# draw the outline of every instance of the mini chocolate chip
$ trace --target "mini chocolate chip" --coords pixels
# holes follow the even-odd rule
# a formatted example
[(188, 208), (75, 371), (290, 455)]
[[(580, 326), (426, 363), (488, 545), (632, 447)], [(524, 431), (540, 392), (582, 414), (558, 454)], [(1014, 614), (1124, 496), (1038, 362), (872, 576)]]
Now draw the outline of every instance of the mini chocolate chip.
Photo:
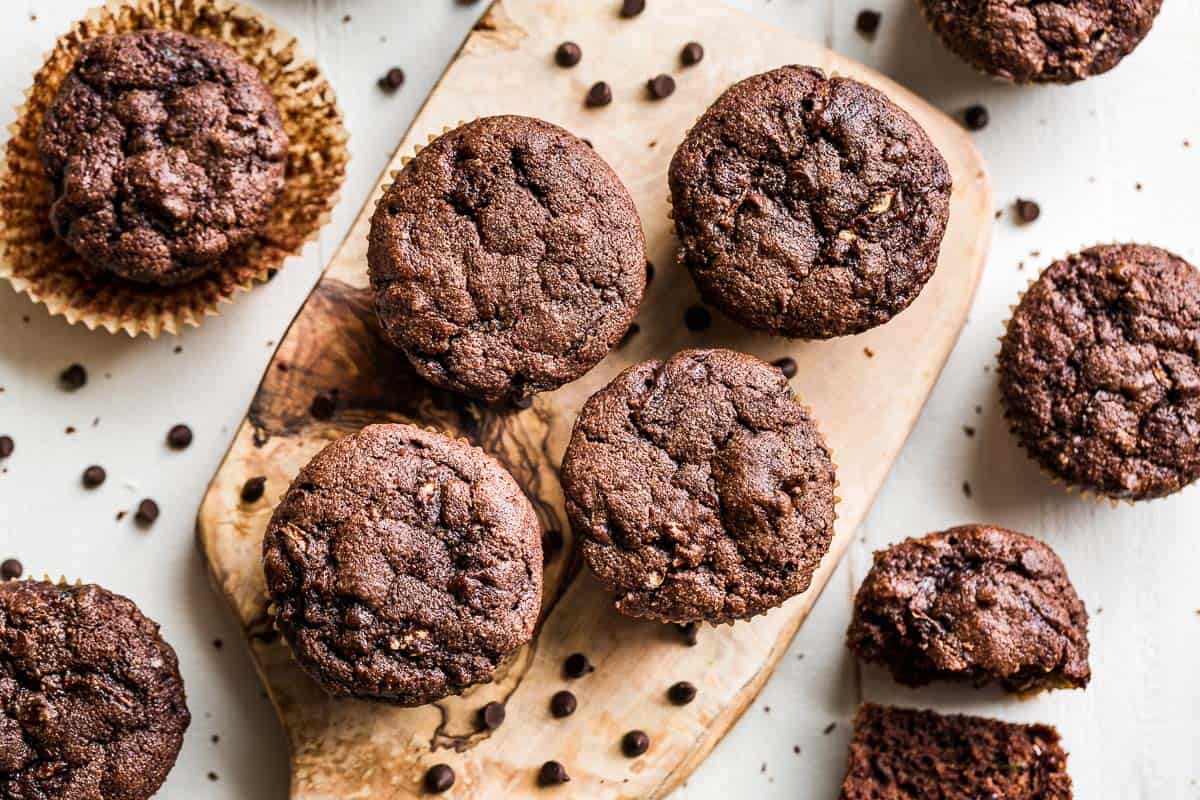
[(685, 310), (684, 321), (686, 326), (690, 331), (699, 332), (704, 330), (711, 326), (712, 320), (711, 314), (704, 306), (694, 305)]
[(172, 427), (169, 431), (167, 437), (167, 444), (173, 449), (179, 450), (187, 448), (192, 443), (193, 437), (193, 433), (187, 425), (179, 424)]
[(791, 379), (797, 374), (798, 368), (797, 362), (792, 357), (783, 357), (772, 362), (773, 366), (779, 369), (787, 379)]
[(697, 689), (692, 683), (685, 681), (680, 681), (670, 686), (667, 693), (669, 699), (673, 704), (682, 706), (691, 703), (695, 698), (697, 694)]
[(103, 467), (95, 465), (86, 468), (82, 475), (82, 481), (84, 488), (93, 489), (98, 487), (104, 483), (106, 479), (106, 472)]
[(968, 129), (975, 131), (984, 129), (990, 123), (990, 115), (986, 107), (979, 105), (973, 105), (964, 110), (964, 120)]
[(648, 750), (650, 742), (648, 735), (644, 731), (638, 730), (633, 730), (628, 732), (623, 736), (621, 746), (622, 752), (628, 757), (632, 758), (637, 757), (643, 754)]
[(538, 784), (541, 786), (551, 786), (560, 785), (569, 782), (570, 778), (565, 768), (560, 762), (551, 760), (544, 763), (540, 769), (538, 775)]
[(594, 84), (589, 90), (585, 99), (585, 104), (590, 107), (599, 107), (606, 106), (612, 102), (612, 90), (608, 83), (601, 81)]
[(618, 348), (622, 348), (628, 344), (630, 340), (640, 332), (640, 325), (634, 321), (629, 326), (617, 346)]
[(61, 373), (59, 377), (59, 381), (61, 388), (67, 391), (75, 391), (86, 385), (88, 378), (87, 370), (81, 364), (72, 364)]
[(243, 486), (241, 492), (241, 500), (245, 503), (252, 503), (256, 502), (263, 497), (265, 490), (266, 476), (256, 476), (248, 479)]
[(1015, 210), (1018, 221), (1023, 224), (1028, 224), (1034, 222), (1039, 218), (1041, 213), (1039, 204), (1032, 200), (1018, 198), (1015, 203)]
[(160, 514), (160, 509), (156, 502), (152, 499), (146, 498), (139, 503), (135, 517), (136, 521), (140, 524), (146, 526), (153, 524), (158, 518)]
[(874, 36), (877, 32), (880, 26), (882, 16), (879, 12), (872, 10), (864, 10), (859, 12), (856, 19), (856, 29), (860, 34), (870, 37)]
[(480, 725), (485, 729), (493, 731), (497, 729), (504, 723), (506, 716), (506, 710), (504, 704), (497, 702), (489, 702), (479, 710), (478, 715)]
[(822, 731), (824, 735), (830, 734), (836, 727), (836, 722), (831, 722)]
[(648, 284), (654, 279), (655, 271), (655, 267), (653, 263), (647, 260), (646, 265), (646, 283)]
[(675, 624), (676, 629), (683, 635), (684, 641), (687, 646), (695, 646), (698, 642), (698, 623), (692, 622), (682, 624)]
[(381, 89), (388, 92), (394, 92), (400, 88), (405, 81), (405, 73), (398, 67), (394, 67), (390, 69), (379, 79), (378, 84)]
[(648, 91), (652, 99), (663, 99), (669, 96), (675, 91), (676, 85), (675, 81), (670, 75), (664, 74), (660, 74), (648, 80), (647, 85)]
[(578, 43), (567, 41), (560, 44), (555, 52), (555, 61), (558, 66), (565, 68), (569, 68), (576, 65), (581, 61), (582, 55), (582, 51)]
[(323, 393), (315, 395), (310, 405), (310, 413), (313, 418), (319, 420), (328, 420), (332, 418), (336, 410), (336, 398), (332, 393), (328, 394)]
[(646, 4), (646, 0), (623, 0), (621, 8), (620, 15), (625, 18), (631, 18), (637, 16), (645, 10)]
[(7, 458), (13, 454), (15, 448), (15, 444), (12, 437), (5, 435), (0, 437), (0, 459)]
[(563, 666), (564, 674), (569, 678), (579, 678), (594, 671), (595, 667), (591, 663), (587, 656), (582, 653), (573, 653), (566, 658)]
[(681, 62), (686, 66), (691, 66), (697, 64), (703, 60), (704, 54), (704, 49), (702, 45), (697, 42), (690, 42), (684, 46), (681, 52), (680, 57)]
[(426, 772), (424, 779), (425, 789), (431, 793), (442, 793), (450, 789), (455, 784), (455, 775), (453, 769), (447, 764), (441, 763), (433, 766)]
[(21, 577), (23, 570), (23, 566), (20, 561), (14, 558), (9, 558), (0, 563), (0, 579), (7, 580), (13, 580)]
[(552, 695), (550, 702), (550, 710), (553, 716), (557, 718), (564, 718), (573, 714), (577, 708), (577, 698), (572, 692), (565, 690), (561, 690)]

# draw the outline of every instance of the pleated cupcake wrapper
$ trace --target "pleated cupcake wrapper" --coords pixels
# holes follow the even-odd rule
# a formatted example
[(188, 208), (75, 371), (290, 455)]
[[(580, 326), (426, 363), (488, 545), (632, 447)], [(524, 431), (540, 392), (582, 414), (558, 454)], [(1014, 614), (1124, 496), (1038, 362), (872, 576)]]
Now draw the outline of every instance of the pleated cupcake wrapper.
[[(1005, 404), (1003, 393), (1000, 392), (1000, 403), (1004, 418), (1009, 425), (1009, 431), (1017, 445), (1036, 466), (1041, 473), (1053, 485), (1070, 495), (1076, 496), (1083, 501), (1090, 501), (1096, 504), (1108, 503), (1111, 507), (1115, 508), (1122, 504), (1133, 506), (1135, 501), (1129, 498), (1115, 498), (1068, 482), (1052, 472), (1030, 453), (1015, 427), (1009, 410)], [(1031, 287), (1036, 283), (1037, 278), (1030, 278), (1025, 288), (1019, 291), (1016, 303), (1009, 306), (1009, 317), (1002, 323), (1005, 333), (997, 339), (1003, 344), (1014, 313)], [(997, 353), (997, 376), (999, 379), (999, 353)]]
[[(346, 145), (348, 138), (332, 88), (316, 64), (299, 56), (295, 39), (250, 8), (228, 0), (109, 0), (89, 13), (56, 41), (18, 108), (0, 168), (0, 274), (21, 292), (72, 324), (155, 338), (164, 332), (174, 334), (220, 312), (218, 307), (261, 282), (318, 235), (337, 201), (349, 157)], [(54, 235), (48, 220), (53, 191), (39, 158), (36, 143), (43, 118), (85, 41), (99, 36), (147, 29), (171, 29), (224, 42), (258, 70), (275, 100), (290, 141), (285, 185), (262, 232), (246, 247), (232, 254), (210, 273), (180, 286), (164, 287), (132, 282), (114, 276), (86, 277), (79, 269), (82, 260)]]

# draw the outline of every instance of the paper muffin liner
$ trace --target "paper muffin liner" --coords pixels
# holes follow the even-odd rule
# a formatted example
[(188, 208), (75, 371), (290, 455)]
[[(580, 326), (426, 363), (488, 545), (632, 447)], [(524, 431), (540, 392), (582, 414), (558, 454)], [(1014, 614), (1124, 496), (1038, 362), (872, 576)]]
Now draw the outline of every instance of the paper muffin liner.
[[(185, 326), (197, 326), (205, 317), (218, 314), (220, 305), (263, 281), (317, 236), (336, 204), (348, 161), (347, 135), (333, 89), (316, 64), (299, 56), (296, 40), (248, 7), (229, 0), (107, 0), (61, 35), (37, 72), (12, 125), (0, 169), (0, 274), (18, 290), (72, 324), (155, 338), (164, 332), (177, 335)], [(81, 258), (55, 236), (48, 220), (53, 192), (38, 155), (36, 143), (42, 120), (84, 42), (99, 36), (147, 29), (171, 29), (224, 42), (257, 69), (276, 101), (290, 143), (284, 187), (263, 229), (250, 244), (227, 257), (216, 269), (192, 281), (168, 287), (141, 284), (110, 275), (87, 277), (79, 269)]]

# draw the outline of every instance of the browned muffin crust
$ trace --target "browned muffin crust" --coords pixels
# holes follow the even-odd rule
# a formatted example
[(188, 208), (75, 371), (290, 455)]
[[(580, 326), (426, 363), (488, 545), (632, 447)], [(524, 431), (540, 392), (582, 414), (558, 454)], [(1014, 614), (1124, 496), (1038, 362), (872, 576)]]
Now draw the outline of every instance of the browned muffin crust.
[(1114, 498), (1134, 500), (1161, 497), (1177, 491), (1200, 477), (1200, 278), (1200, 273), (1183, 259), (1159, 248), (1131, 243), (1096, 246), (1050, 265), (1027, 291), (1011, 318), (999, 356), (999, 383), (1006, 414), (1022, 447), (1050, 474), (1072, 486)]
[(867, 703), (861, 707), (856, 718), (847, 771), (839, 800), (982, 800), (987, 797), (1008, 800), (1071, 800), (1072, 787), (1058, 733), (1052, 726), (1013, 724), (986, 718), (879, 706)]
[(951, 178), (946, 162), (918, 124), (878, 90), (848, 78), (832, 77), (812, 67), (787, 66), (743, 80), (726, 91), (693, 127), (671, 161), (669, 177), (675, 224), (681, 243), (681, 257), (706, 300), (745, 326), (786, 336), (819, 339), (854, 334), (885, 323), (913, 302), (934, 271), (948, 218)]
[(132, 601), (94, 585), (69, 586), (37, 581), (0, 583), (0, 796), (11, 800), (145, 800), (155, 794), (175, 763), (190, 719), (175, 652), (161, 638), (157, 624), (143, 616)]
[(986, 525), (966, 525), (908, 540), (875, 553), (873, 566), (859, 589), (847, 638), (848, 645), (861, 659), (886, 665), (898, 682), (917, 687), (935, 680), (961, 680), (983, 685), (996, 680), (1008, 691), (1019, 692), (1050, 688), (1083, 688), (1089, 681), (1087, 613), (1056, 554), (1045, 544), (1024, 534)]
[(927, 19), (949, 48), (975, 68), (1017, 83), (1070, 83), (1109, 71), (1134, 50), (1150, 31), (1163, 0), (964, 0), (920, 0)]
[(327, 446), (300, 472), (271, 518), (263, 545), (265, 574), (277, 624), (301, 666), (330, 694), (385, 701), (410, 706), (428, 703), (490, 679), (503, 660), (532, 637), (541, 599), (542, 555), (538, 523), (532, 507), (512, 478), (493, 458), (464, 442), (406, 425), (370, 425)]
[(586, 373), (618, 343), (635, 315), (645, 288), (645, 247), (637, 209), (617, 176), (589, 145), (558, 126), (527, 117), (499, 116), (476, 120), (438, 137), (403, 168), (377, 207), (371, 226), (368, 259), (379, 319), (387, 338), (407, 355), (421, 375), (438, 386), (491, 401), (507, 397), (522, 399), (558, 387)]
[(96, 273), (109, 272), (129, 280), (167, 286), (190, 280), (216, 267), (222, 259), (250, 240), (266, 222), (272, 205), (283, 189), (288, 143), (273, 97), (254, 68), (223, 43), (169, 30), (147, 30), (87, 40), (44, 119), (37, 147), (56, 192), (50, 218), (55, 231)]
[(616, 593), (616, 608), (623, 613), (672, 622), (726, 622), (755, 616), (806, 590), (833, 534), (835, 469), (828, 449), (808, 411), (797, 402), (781, 372), (751, 356), (724, 350), (686, 350), (663, 361), (646, 361), (628, 369), (586, 403), (577, 421), (561, 470), (567, 509), (590, 569)]

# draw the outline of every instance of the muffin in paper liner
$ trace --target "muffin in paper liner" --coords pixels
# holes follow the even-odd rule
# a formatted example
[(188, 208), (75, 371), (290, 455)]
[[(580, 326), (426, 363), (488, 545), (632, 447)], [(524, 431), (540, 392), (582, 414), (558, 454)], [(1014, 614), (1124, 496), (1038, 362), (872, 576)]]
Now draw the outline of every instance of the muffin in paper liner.
[[(265, 279), (318, 235), (337, 201), (349, 157), (346, 145), (348, 138), (332, 88), (316, 64), (299, 56), (296, 40), (248, 7), (226, 0), (107, 0), (59, 38), (37, 72), (13, 123), (0, 167), (0, 274), (17, 290), (73, 324), (154, 338), (164, 332), (174, 334), (219, 312), (220, 305)], [(54, 235), (48, 217), (54, 194), (38, 154), (37, 139), (43, 118), (74, 62), (82, 43), (97, 36), (165, 28), (221, 41), (257, 69), (273, 96), (290, 142), (284, 187), (263, 229), (250, 244), (227, 256), (217, 268), (193, 281), (168, 287), (137, 283), (114, 276), (86, 277), (79, 269), (80, 257)]]

